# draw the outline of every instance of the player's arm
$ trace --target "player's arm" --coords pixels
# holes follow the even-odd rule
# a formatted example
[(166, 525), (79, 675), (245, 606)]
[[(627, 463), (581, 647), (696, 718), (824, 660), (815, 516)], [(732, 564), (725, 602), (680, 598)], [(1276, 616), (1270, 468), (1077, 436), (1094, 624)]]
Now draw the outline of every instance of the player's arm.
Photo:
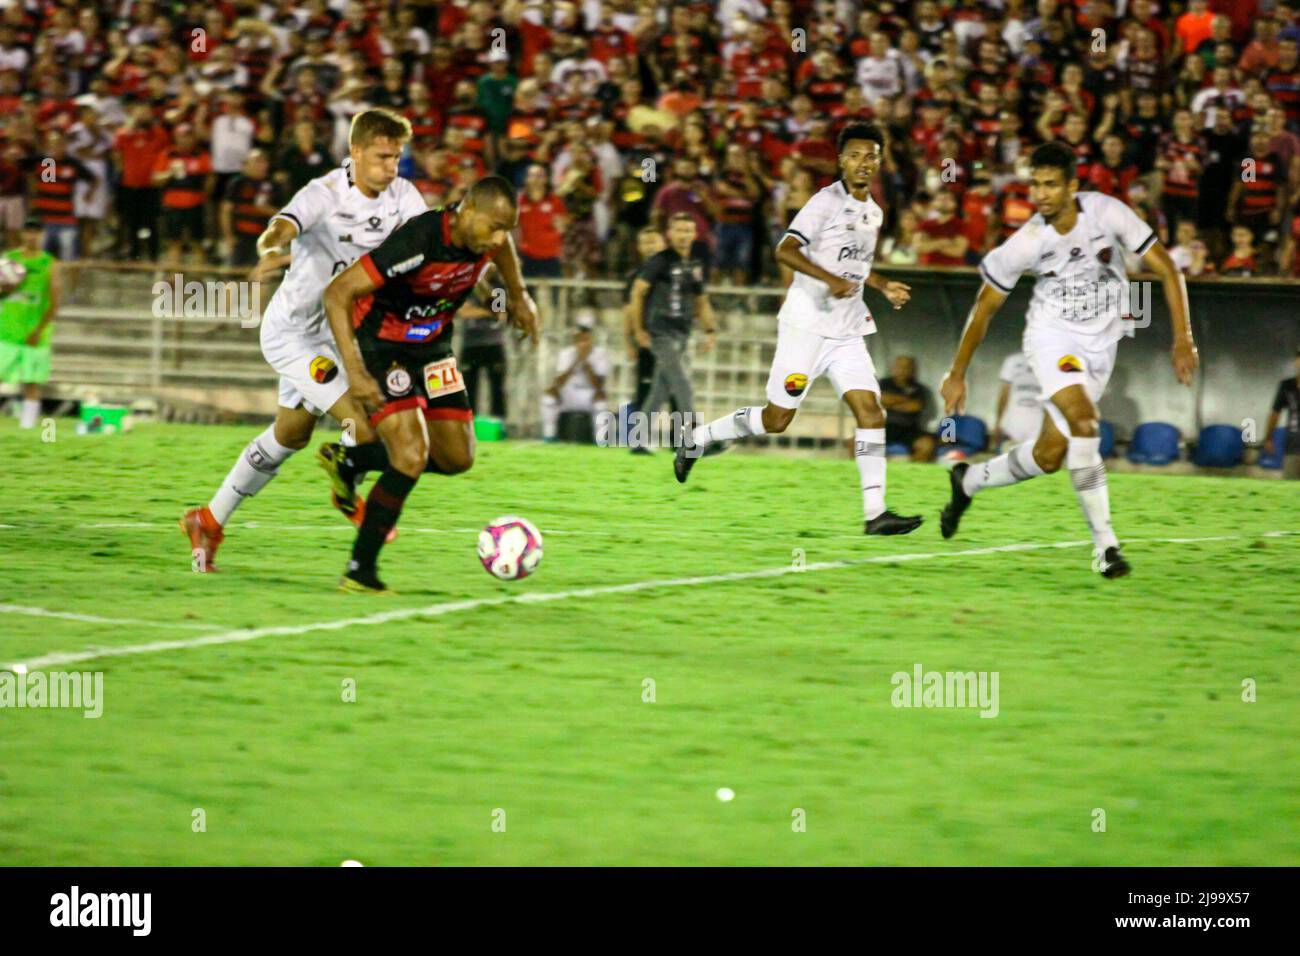
[(508, 299), (508, 314), (511, 322), (536, 344), (538, 340), (540, 321), (536, 306), (524, 285), (520, 266), (513, 239), (507, 234), (506, 240), (494, 253), (492, 259), (498, 270), (506, 288)]
[(1193, 374), (1198, 364), (1198, 356), (1190, 322), (1190, 312), (1185, 279), (1161, 242), (1155, 241), (1142, 258), (1144, 267), (1157, 275), (1161, 281), (1173, 328), (1172, 360), (1177, 378), (1183, 385), (1191, 385)]
[(833, 296), (840, 298), (848, 297), (858, 293), (860, 287), (850, 280), (829, 272), (812, 262), (802, 251), (802, 244), (797, 236), (786, 234), (779, 243), (776, 252), (777, 262), (796, 272), (802, 273), (827, 284)]
[(366, 369), (352, 323), (352, 313), (355, 300), (376, 290), (380, 286), (363, 265), (365, 256), (334, 277), (324, 291), (323, 300), (325, 313), (348, 377), (350, 391), (367, 412), (375, 412), (384, 405), (384, 399), (377, 383)]
[[(1269, 414), (1262, 444), (1270, 454), (1274, 454), (1279, 450), (1274, 445), (1273, 437), (1279, 421), (1280, 415), (1279, 411), (1275, 408)], [(1280, 391), (1278, 396), (1281, 397)]]
[(887, 279), (873, 271), (868, 274), (865, 282), (867, 286), (875, 289), (884, 295), (895, 309), (899, 309), (910, 300), (910, 286), (904, 283)]
[(650, 338), (645, 326), (645, 299), (648, 292), (651, 287), (649, 282), (639, 276), (634, 280), (631, 292), (631, 299), (627, 309), (631, 321), (633, 338), (638, 345), (644, 348), (650, 348)]
[(707, 352), (712, 351), (716, 343), (717, 320), (707, 293), (699, 293), (696, 301), (697, 313), (705, 333), (705, 338), (702, 351)]
[(976, 350), (986, 335), (990, 322), (1007, 298), (1007, 294), (997, 290), (986, 281), (982, 284), (970, 313), (951, 367), (942, 382), (940, 389), (946, 414), (963, 411), (965, 406), (966, 388), (965, 375)]
[(48, 274), (49, 282), (49, 304), (41, 319), (26, 340), (26, 344), (33, 347), (39, 345), (42, 336), (56, 314), (60, 306), (62, 294), (62, 282), (61, 269), (59, 261), (55, 260), (51, 262)]
[(272, 220), (257, 240), (256, 247), (259, 260), (250, 273), (250, 281), (259, 281), (271, 273), (289, 263), (291, 258), (289, 250), (291, 241), (299, 234), (298, 226), (290, 219), (277, 217)]

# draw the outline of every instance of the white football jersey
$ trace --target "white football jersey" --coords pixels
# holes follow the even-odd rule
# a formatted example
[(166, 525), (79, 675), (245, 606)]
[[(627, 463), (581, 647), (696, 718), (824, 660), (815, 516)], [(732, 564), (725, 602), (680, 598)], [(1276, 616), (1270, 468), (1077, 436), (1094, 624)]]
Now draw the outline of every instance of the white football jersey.
[(1126, 203), (1101, 193), (1088, 191), (1075, 194), (1080, 215), (1070, 233), (1063, 236), (1038, 213), (980, 262), (982, 278), (999, 291), (1009, 294), (1022, 274), (1028, 272), (1035, 276), (1035, 284), (1026, 317), (1027, 330), (1054, 329), (1096, 338), (1099, 349), (1123, 337), (1122, 317), (1130, 313), (1129, 285), (1124, 265), (1124, 249), (1141, 257), (1157, 240), (1155, 232)]
[(286, 219), (296, 225), (298, 234), (291, 243), (291, 265), (269, 306), (278, 321), (306, 332), (317, 332), (325, 322), (322, 294), (333, 276), (382, 243), (394, 229), (406, 221), (429, 210), (417, 187), (401, 177), (395, 178), (383, 192), (371, 200), (353, 185), (350, 159), (340, 167), (307, 183), (273, 219)]
[[(861, 201), (854, 198), (840, 179), (813, 195), (795, 217), (784, 235), (795, 237), (803, 247), (803, 254), (819, 267), (858, 283), (864, 283), (870, 271), (884, 217), (883, 211), (870, 196)], [(875, 333), (875, 325), (861, 293), (843, 298), (832, 297), (828, 284), (796, 271), (778, 315), (780, 321), (825, 337), (849, 337)]]

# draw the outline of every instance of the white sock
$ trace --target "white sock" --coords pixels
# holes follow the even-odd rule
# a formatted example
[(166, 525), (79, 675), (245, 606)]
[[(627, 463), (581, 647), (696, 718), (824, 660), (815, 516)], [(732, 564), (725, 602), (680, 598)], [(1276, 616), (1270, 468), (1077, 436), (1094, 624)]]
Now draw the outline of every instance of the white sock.
[(885, 484), (886, 466), (885, 449), (885, 428), (856, 428), (855, 433), (855, 458), (860, 474), (865, 518), (870, 521), (885, 511)]
[(243, 450), (208, 506), (217, 523), (224, 526), (231, 515), (244, 499), (256, 495), (276, 474), (279, 466), (293, 454), (294, 450), (281, 445), (275, 438), (273, 423)]
[(765, 434), (765, 429), (762, 422), (762, 407), (745, 407), (707, 424), (695, 428), (693, 432), (694, 444), (698, 447), (704, 447), (716, 441), (725, 441)]
[(558, 400), (549, 394), (543, 393), (541, 402), (542, 435), (544, 439), (552, 439), (556, 437), (558, 430), (558, 423), (561, 409)]
[(963, 489), (967, 495), (973, 495), (980, 489), (1010, 485), (1042, 475), (1043, 471), (1033, 458), (1033, 442), (1028, 442), (1016, 446), (1011, 451), (981, 464), (971, 465), (963, 479)]
[(1099, 452), (1100, 437), (1087, 438), (1071, 436), (1068, 440), (1067, 462), (1072, 483), (1089, 526), (1095, 547), (1102, 550), (1119, 545), (1112, 528), (1111, 523), (1106, 468)]
[(34, 428), (38, 421), (41, 408), (41, 403), (40, 399), (30, 399), (24, 398), (21, 405), (20, 422), (20, 427), (24, 429)]

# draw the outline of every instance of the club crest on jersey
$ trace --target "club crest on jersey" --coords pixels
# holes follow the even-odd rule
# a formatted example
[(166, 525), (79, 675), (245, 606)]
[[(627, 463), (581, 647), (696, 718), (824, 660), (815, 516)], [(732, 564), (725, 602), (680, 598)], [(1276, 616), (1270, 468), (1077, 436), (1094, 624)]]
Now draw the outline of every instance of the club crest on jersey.
[(409, 373), (402, 367), (395, 365), (387, 372), (386, 383), (389, 392), (394, 395), (402, 395), (411, 389), (411, 379)]
[(314, 381), (323, 384), (328, 383), (334, 379), (338, 373), (337, 365), (330, 359), (324, 356), (316, 356), (309, 363), (310, 374)]
[(367, 223), (367, 231), (375, 232), (382, 231), (382, 217), (373, 216), (368, 218)]
[(1072, 355), (1064, 355), (1058, 361), (1058, 369), (1063, 372), (1083, 372), (1083, 366), (1079, 359)]
[(404, 273), (421, 265), (424, 261), (424, 254), (420, 253), (407, 259), (393, 265), (387, 271), (388, 277), (393, 277)]
[(808, 383), (808, 379), (806, 375), (802, 373), (792, 373), (785, 378), (784, 383), (784, 389), (789, 396), (798, 397), (806, 390)]

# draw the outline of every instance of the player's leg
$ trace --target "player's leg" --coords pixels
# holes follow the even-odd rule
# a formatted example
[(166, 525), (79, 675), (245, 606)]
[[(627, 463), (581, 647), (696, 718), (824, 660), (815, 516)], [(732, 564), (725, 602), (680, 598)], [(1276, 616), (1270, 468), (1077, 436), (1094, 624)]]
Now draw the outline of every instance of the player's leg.
[(359, 526), (364, 516), (364, 501), (356, 494), (356, 485), (365, 473), (383, 470), (388, 461), (386, 449), (364, 411), (349, 392), (344, 394), (329, 409), (329, 413), (343, 426), (343, 441), (323, 444), (317, 451), (316, 461), (325, 471), (331, 482), (331, 500), (335, 507), (355, 525)]
[(924, 521), (921, 515), (902, 516), (890, 511), (886, 504), (886, 414), (879, 401), (880, 389), (873, 363), (862, 337), (828, 340), (820, 364), (813, 371), (819, 375), (823, 369), (855, 418), (854, 449), (860, 480), (866, 534), (892, 535), (910, 533)]
[(19, 367), (19, 376), (22, 387), (22, 403), (20, 417), (20, 427), (26, 429), (34, 428), (37, 424), (40, 416), (42, 387), (50, 378), (52, 365), (51, 360), (51, 347), (47, 344), (35, 346), (19, 345), (20, 362)]
[(424, 468), (425, 472), (447, 475), (459, 474), (472, 468), (475, 456), (476, 444), (472, 420), (456, 415), (441, 414), (450, 410), (430, 408), (425, 413), (428, 436), (428, 457)]
[(542, 437), (545, 442), (555, 442), (558, 431), (558, 423), (561, 409), (559, 399), (550, 392), (544, 392), (541, 398)]
[(1078, 384), (1052, 395), (1051, 402), (1067, 422), (1069, 429), (1067, 440), (1066, 463), (1081, 508), (1088, 523), (1094, 547), (1096, 569), (1107, 578), (1121, 577), (1130, 573), (1130, 566), (1121, 554), (1118, 540), (1112, 528), (1106, 467), (1100, 453), (1100, 415), (1092, 398), (1083, 384)]
[(399, 518), (405, 502), (429, 459), (429, 443), (420, 406), (413, 404), (393, 411), (391, 404), (381, 413), (376, 428), (387, 452), (388, 463), (367, 495), (364, 518), (358, 530), (346, 572), (340, 582), (341, 590), (371, 593), (384, 593), (388, 590), (377, 575), (377, 562), (380, 551)]
[(1016, 444), (1011, 450), (980, 464), (958, 463), (949, 471), (950, 501), (942, 510), (940, 518), (941, 535), (949, 539), (956, 533), (962, 517), (977, 492), (986, 489), (1011, 485), (1058, 470), (1067, 450), (1067, 441), (1055, 424), (1051, 415), (1044, 410), (1036, 441)]
[(650, 454), (649, 446), (655, 439), (660, 431), (657, 426), (659, 410), (668, 399), (671, 392), (667, 359), (663, 356), (665, 336), (653, 336), (650, 350), (654, 359), (654, 367), (650, 391), (643, 406), (638, 409), (639, 420), (630, 431), (629, 438), (632, 454)]
[(778, 327), (777, 343), (765, 390), (767, 401), (765, 405), (742, 407), (727, 415), (695, 428), (688, 447), (679, 449), (675, 461), (675, 470), (679, 482), (684, 482), (695, 462), (714, 444), (748, 437), (783, 433), (792, 422), (803, 398), (819, 372), (815, 372), (826, 339), (781, 322)]

